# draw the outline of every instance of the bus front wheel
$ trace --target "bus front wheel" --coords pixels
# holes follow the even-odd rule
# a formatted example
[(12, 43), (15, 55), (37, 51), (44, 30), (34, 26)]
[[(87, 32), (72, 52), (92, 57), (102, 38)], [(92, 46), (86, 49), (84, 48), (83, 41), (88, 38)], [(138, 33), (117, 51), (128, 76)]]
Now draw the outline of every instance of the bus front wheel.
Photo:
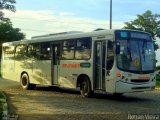
[(83, 77), (80, 87), (80, 92), (83, 97), (90, 97), (92, 93), (90, 81), (85, 77)]
[(35, 84), (30, 84), (29, 78), (27, 74), (25, 72), (21, 77), (21, 81), (20, 82), (23, 89), (28, 90), (34, 89), (36, 86)]

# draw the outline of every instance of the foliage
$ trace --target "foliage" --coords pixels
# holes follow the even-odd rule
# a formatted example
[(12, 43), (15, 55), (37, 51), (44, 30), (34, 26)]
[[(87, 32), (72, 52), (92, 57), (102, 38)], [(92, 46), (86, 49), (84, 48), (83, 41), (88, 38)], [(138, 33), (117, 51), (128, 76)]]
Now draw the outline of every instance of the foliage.
[(0, 120), (2, 119), (2, 115), (3, 107), (4, 99), (5, 99), (1, 92), (0, 93)]
[(133, 21), (129, 22), (125, 22), (125, 24), (124, 28), (126, 29), (130, 29), (143, 31), (148, 32), (150, 33), (152, 37), (154, 42), (155, 50), (159, 49), (158, 48), (158, 44), (155, 43), (155, 41), (157, 37), (160, 38), (160, 15), (156, 14), (154, 14), (149, 10), (147, 11), (141, 15), (137, 15), (137, 19), (136, 19)]
[(156, 66), (156, 70), (160, 70), (160, 66)]
[(160, 77), (158, 75), (156, 78), (156, 86), (159, 87), (160, 87)]
[(15, 41), (23, 39), (25, 37), (23, 33), (21, 33), (19, 28), (13, 28), (12, 23), (10, 22), (0, 22), (0, 41), (1, 43), (6, 42)]
[(160, 80), (157, 80), (156, 85), (158, 87), (160, 87)]
[[(0, 11), (0, 47), (2, 43), (5, 42), (15, 41), (23, 39), (25, 37), (23, 33), (21, 33), (19, 28), (13, 28), (12, 24), (10, 20), (11, 19), (5, 18), (4, 17), (4, 13), (3, 15), (2, 11)], [(0, 0), (0, 10), (5, 10), (3, 9), (8, 10), (14, 12), (16, 11), (14, 4), (17, 2), (14, 0)]]
[(13, 28), (12, 24), (9, 20), (6, 22), (0, 22), (0, 58), (1, 60), (2, 47), (2, 43), (6, 42), (17, 41), (23, 39), (24, 39), (25, 35), (22, 33), (21, 33), (19, 28)]
[[(1, 56), (2, 43), (6, 42), (17, 41), (23, 39), (24, 39), (25, 35), (22, 33), (21, 33), (19, 28), (13, 28), (12, 24), (9, 18), (4, 18), (4, 13), (1, 11), (0, 12), (0, 58)], [(14, 4), (17, 2), (14, 0), (0, 0), (0, 10), (9, 10), (10, 11), (15, 12), (16, 10)]]
[[(17, 2), (14, 0), (0, 0), (0, 10), (1, 10), (8, 10), (14, 12), (16, 11), (14, 4)], [(4, 18), (4, 13), (1, 11), (0, 12), (0, 21), (5, 21), (8, 20), (6, 21), (10, 20), (8, 18)]]

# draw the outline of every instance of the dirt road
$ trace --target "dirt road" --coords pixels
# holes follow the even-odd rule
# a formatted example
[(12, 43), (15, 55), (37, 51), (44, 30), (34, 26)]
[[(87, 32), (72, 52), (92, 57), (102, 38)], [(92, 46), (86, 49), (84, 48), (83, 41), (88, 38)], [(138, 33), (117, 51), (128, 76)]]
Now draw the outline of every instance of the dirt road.
[(115, 97), (111, 95), (101, 94), (96, 94), (91, 98), (82, 98), (79, 92), (70, 90), (54, 90), (53, 88), (43, 87), (37, 87), (37, 89), (28, 91), (22, 90), (18, 83), (12, 81), (0, 79), (0, 89), (4, 91), (7, 94), (10, 114), (18, 114), (20, 120), (45, 120), (43, 119), (50, 120), (92, 120), (125, 120), (133, 118), (131, 115), (141, 115), (142, 117), (146, 115), (159, 115), (160, 120), (160, 92), (156, 91), (152, 92), (138, 93), (130, 94), (126, 94), (122, 97)]

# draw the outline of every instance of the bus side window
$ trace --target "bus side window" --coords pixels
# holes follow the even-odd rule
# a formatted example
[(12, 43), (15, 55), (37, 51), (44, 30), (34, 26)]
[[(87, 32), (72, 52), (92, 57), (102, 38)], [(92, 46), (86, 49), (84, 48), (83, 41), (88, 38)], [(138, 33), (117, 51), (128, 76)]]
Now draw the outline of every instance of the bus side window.
[(33, 48), (33, 45), (29, 44), (28, 46), (27, 53), (27, 57), (31, 59), (32, 58), (33, 58), (32, 52)]
[(39, 43), (37, 44), (29, 44), (28, 47), (27, 56), (29, 59), (33, 59), (38, 60), (40, 59), (40, 47)]
[(75, 41), (73, 40), (67, 40), (69, 41), (64, 41), (63, 44), (62, 57), (62, 59), (74, 59), (74, 55), (75, 45)]
[(107, 70), (111, 70), (114, 64), (114, 51), (113, 42), (112, 41), (108, 41), (107, 48)]
[(4, 60), (13, 60), (14, 58), (15, 51), (15, 47), (13, 46), (5, 46), (7, 47), (3, 47), (4, 55)]
[(25, 60), (26, 59), (27, 47), (26, 45), (22, 44), (17, 46), (16, 47), (15, 59), (17, 60)]
[(78, 59), (89, 59), (91, 55), (91, 39), (89, 38), (81, 38), (83, 39), (78, 39), (77, 41), (75, 54), (75, 58)]
[(40, 56), (40, 60), (51, 60), (51, 53), (50, 44), (48, 43), (42, 43), (41, 45)]

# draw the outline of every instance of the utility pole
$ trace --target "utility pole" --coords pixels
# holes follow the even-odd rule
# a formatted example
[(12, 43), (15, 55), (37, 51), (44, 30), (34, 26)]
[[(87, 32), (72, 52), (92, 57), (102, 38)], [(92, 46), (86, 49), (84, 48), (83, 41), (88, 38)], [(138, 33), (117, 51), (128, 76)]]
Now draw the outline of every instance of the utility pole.
[(112, 0), (110, 0), (110, 29), (112, 29)]

